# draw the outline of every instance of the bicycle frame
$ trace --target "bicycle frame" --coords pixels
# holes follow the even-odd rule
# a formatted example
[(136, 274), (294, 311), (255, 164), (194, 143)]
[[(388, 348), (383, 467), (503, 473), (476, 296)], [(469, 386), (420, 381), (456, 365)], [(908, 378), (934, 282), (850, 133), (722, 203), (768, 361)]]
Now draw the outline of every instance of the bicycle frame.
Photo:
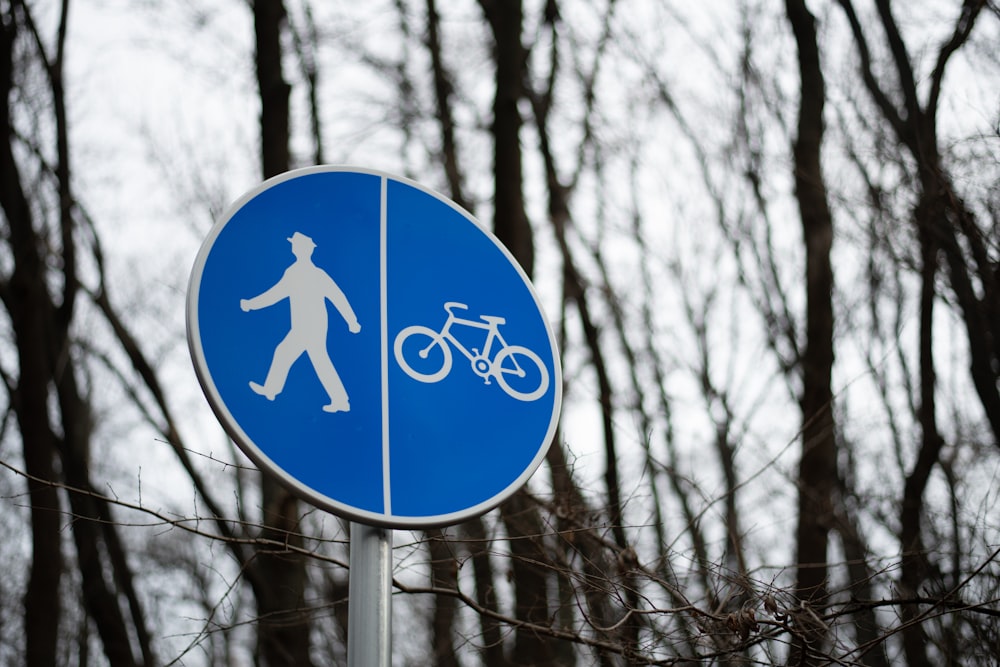
[[(503, 319), (490, 316), (483, 317), (483, 321), (466, 319), (458, 316), (454, 313), (454, 309), (467, 309), (466, 305), (456, 302), (446, 302), (444, 307), (448, 313), (448, 318), (439, 332), (441, 336), (462, 353), (470, 362), (479, 357), (489, 358), (495, 341), (499, 341), (502, 349), (508, 346), (499, 331), (499, 324), (503, 323)], [(453, 325), (465, 326), (471, 328), (486, 330), (487, 334), (482, 350), (473, 347), (471, 353), (450, 331)]]

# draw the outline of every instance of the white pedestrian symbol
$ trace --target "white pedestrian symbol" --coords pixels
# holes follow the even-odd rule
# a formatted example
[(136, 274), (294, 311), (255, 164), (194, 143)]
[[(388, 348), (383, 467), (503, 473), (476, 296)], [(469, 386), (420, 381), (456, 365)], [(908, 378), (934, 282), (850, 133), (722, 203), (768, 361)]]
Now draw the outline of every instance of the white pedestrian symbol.
[(312, 262), (312, 255), (316, 245), (311, 238), (296, 231), (288, 240), (296, 260), (286, 269), (278, 283), (252, 299), (241, 299), (240, 306), (244, 312), (268, 307), (288, 298), (290, 307), (291, 327), (289, 332), (276, 348), (264, 383), (249, 382), (250, 389), (272, 401), (282, 392), (291, 366), (303, 353), (307, 355), (322, 385), (329, 397), (329, 404), (323, 407), (324, 411), (333, 413), (350, 411), (348, 394), (329, 356), (327, 348), (328, 317), (325, 301), (329, 300), (343, 317), (352, 333), (360, 333), (361, 327), (344, 293), (328, 274)]

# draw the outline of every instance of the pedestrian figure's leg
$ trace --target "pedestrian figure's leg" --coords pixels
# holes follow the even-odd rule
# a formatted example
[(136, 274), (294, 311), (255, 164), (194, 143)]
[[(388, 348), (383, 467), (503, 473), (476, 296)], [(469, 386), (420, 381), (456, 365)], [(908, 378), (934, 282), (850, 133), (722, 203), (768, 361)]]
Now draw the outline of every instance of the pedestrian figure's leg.
[(306, 350), (318, 377), (329, 397), (330, 403), (322, 408), (328, 412), (345, 412), (350, 410), (349, 398), (345, 388), (328, 354), (325, 340), (309, 346)]
[(252, 390), (270, 400), (274, 400), (275, 396), (282, 392), (291, 366), (304, 351), (304, 347), (294, 331), (290, 331), (288, 335), (279, 343), (275, 350), (269, 371), (263, 385), (253, 382), (249, 383)]

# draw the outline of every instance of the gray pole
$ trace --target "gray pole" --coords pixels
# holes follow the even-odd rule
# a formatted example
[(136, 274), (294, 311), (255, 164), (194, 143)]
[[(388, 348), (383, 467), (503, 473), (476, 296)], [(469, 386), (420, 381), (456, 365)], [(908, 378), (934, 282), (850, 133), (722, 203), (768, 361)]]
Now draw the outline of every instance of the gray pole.
[(392, 530), (351, 522), (350, 527), (348, 637), (348, 667), (391, 667), (391, 596), (392, 574)]

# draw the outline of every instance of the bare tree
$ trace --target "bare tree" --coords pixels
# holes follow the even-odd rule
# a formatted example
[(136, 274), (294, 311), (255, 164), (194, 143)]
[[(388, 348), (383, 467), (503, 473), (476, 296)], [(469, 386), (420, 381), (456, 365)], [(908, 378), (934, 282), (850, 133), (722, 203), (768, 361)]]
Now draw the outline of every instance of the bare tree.
[[(903, 555), (899, 582), (907, 593), (916, 596), (933, 568), (927, 557), (922, 525), (925, 492), (933, 468), (938, 464), (945, 442), (937, 424), (938, 386), (934, 355), (934, 314), (939, 295), (936, 281), (941, 257), (947, 266), (950, 286), (963, 319), (969, 347), (971, 378), (993, 432), (994, 442), (1000, 444), (1000, 396), (997, 385), (1000, 355), (993, 332), (999, 329), (996, 258), (991, 256), (988, 239), (953, 184), (939, 146), (938, 113), (945, 72), (952, 57), (967, 42), (986, 3), (974, 0), (963, 2), (949, 37), (939, 47), (922, 101), (912, 58), (888, 1), (875, 2), (878, 21), (887, 39), (888, 61), (896, 78), (888, 84), (877, 75), (869, 39), (852, 2), (843, 0), (839, 4), (850, 24), (859, 60), (861, 77), (879, 113), (916, 166), (917, 194), (912, 223), (918, 240), (921, 284), (919, 361), (920, 367), (918, 416), (923, 438), (914, 465), (907, 474), (901, 502), (899, 538)], [(903, 644), (910, 665), (932, 664), (927, 654), (927, 639), (918, 607), (909, 605), (901, 609), (906, 625)]]
[[(156, 664), (145, 617), (111, 506), (92, 493), (89, 453), (93, 427), (89, 396), (81, 381), (72, 329), (80, 284), (77, 248), (83, 218), (73, 191), (64, 78), (69, 3), (61, 3), (53, 46), (48, 44), (30, 6), (16, 1), (3, 8), (0, 71), (4, 98), (2, 127), (6, 131), (0, 158), (3, 164), (2, 195), (7, 249), (13, 265), (0, 286), (0, 293), (12, 330), (17, 353), (17, 373), (4, 369), (3, 378), (20, 428), (32, 515), (32, 565), (25, 597), (25, 663), (31, 665), (56, 665), (60, 644), (60, 628), (66, 603), (61, 591), (67, 564), (63, 554), (63, 511), (75, 517), (71, 527), (82, 605), (97, 629), (107, 660), (113, 665)], [(14, 105), (19, 97), (51, 111), (52, 136), (25, 134), (19, 126), (26, 111)], [(31, 161), (18, 159), (28, 153)], [(60, 486), (71, 490), (62, 495)]]
[[(797, 594), (820, 610), (827, 595), (828, 536), (833, 523), (837, 467), (837, 450), (831, 381), (834, 358), (833, 276), (831, 250), (834, 232), (821, 163), (824, 123), (825, 88), (814, 18), (803, 1), (787, 0), (785, 9), (797, 42), (800, 79), (800, 98), (798, 130), (794, 146), (795, 185), (805, 247), (806, 341), (801, 361), (802, 385), (802, 451), (798, 471), (799, 516), (796, 534)], [(792, 659), (800, 664), (818, 664), (823, 661), (824, 631), (820, 623), (810, 623), (808, 616), (803, 615), (802, 638), (795, 648), (800, 657)]]

